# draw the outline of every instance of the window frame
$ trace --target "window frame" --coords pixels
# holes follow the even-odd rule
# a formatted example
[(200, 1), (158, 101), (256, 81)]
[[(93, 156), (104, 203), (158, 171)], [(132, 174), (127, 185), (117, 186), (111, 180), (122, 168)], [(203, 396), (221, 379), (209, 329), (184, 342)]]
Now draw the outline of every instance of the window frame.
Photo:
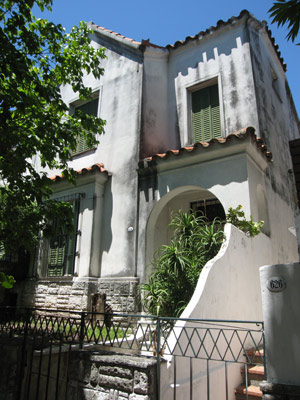
[(201, 90), (211, 86), (217, 85), (218, 89), (219, 110), (220, 116), (220, 136), (217, 136), (220, 138), (224, 137), (224, 125), (223, 116), (222, 89), (221, 82), (219, 76), (215, 76), (200, 82), (195, 83), (191, 86), (187, 86), (187, 94), (188, 124), (188, 142), (191, 144), (195, 144), (194, 138), (193, 125), (192, 97), (193, 93)]
[[(197, 216), (201, 216), (202, 215), (207, 218), (209, 222), (212, 222), (214, 218), (218, 217), (221, 221), (225, 221), (226, 217), (226, 215), (225, 210), (223, 205), (219, 199), (215, 197), (208, 197), (210, 198), (205, 198), (197, 200), (190, 201), (190, 208)], [(211, 218), (209, 216), (209, 211), (206, 211), (210, 208), (214, 206), (218, 206), (222, 208), (222, 213), (223, 213), (222, 217), (219, 215), (215, 215), (215, 217)], [(204, 208), (204, 212), (202, 212), (200, 208)]]
[[(100, 113), (100, 94), (101, 92), (99, 88), (93, 91), (90, 98), (84, 101), (83, 101), (78, 98), (74, 99), (69, 102), (69, 112), (72, 116), (75, 113), (76, 109), (85, 105), (97, 99), (98, 99), (97, 110), (96, 117), (99, 117)], [(95, 145), (94, 147), (86, 148), (83, 150), (75, 150), (71, 153), (72, 157), (83, 154), (85, 153), (96, 149)]]
[[(76, 258), (79, 254), (78, 247), (78, 237), (80, 236), (81, 232), (79, 228), (80, 224), (80, 220), (81, 210), (80, 208), (81, 204), (81, 199), (85, 197), (84, 193), (76, 193), (53, 199), (59, 201), (74, 202), (74, 231), (70, 234), (58, 234), (53, 237), (48, 239), (47, 250), (46, 266), (45, 270), (47, 278), (62, 278), (70, 276), (77, 276), (76, 265)], [(66, 249), (64, 249), (64, 261), (62, 265), (62, 274), (53, 273), (49, 274), (49, 269), (58, 269), (60, 265), (53, 266), (49, 265), (49, 261), (51, 256), (51, 243), (57, 238), (64, 240), (64, 235), (66, 243)], [(72, 253), (69, 253), (69, 247), (71, 240), (73, 243), (73, 248)], [(71, 263), (71, 269), (69, 262), (68, 257), (72, 256)]]

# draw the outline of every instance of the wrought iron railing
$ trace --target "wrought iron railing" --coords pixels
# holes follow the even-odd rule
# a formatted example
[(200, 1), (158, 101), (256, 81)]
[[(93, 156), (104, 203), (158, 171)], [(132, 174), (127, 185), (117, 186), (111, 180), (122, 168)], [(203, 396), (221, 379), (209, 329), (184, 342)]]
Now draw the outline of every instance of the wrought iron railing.
[(41, 309), (16, 309), (8, 307), (0, 308), (0, 332), (15, 336), (24, 334), (46, 336), (68, 343), (78, 343), (82, 348), (86, 344), (100, 344), (105, 346), (122, 348), (135, 351), (150, 352), (159, 355), (175, 355), (219, 361), (242, 362), (252, 362), (247, 350), (252, 349), (263, 357), (263, 323), (258, 321), (240, 321), (168, 318), (145, 315), (136, 315), (113, 313), (113, 314)]
[(33, 337), (39, 352), (46, 351), (48, 345), (54, 346), (56, 342), (60, 352), (65, 344), (74, 345), (81, 349), (101, 346), (110, 351), (115, 349), (119, 352), (127, 352), (157, 357), (157, 370), (158, 394), (161, 371), (160, 366), (162, 358), (172, 362), (174, 370), (173, 387), (176, 396), (178, 370), (176, 360), (182, 357), (189, 360), (191, 396), (193, 391), (193, 360), (202, 360), (206, 363), (208, 386), (210, 373), (209, 363), (220, 362), (225, 365), (225, 372), (227, 376), (227, 366), (236, 363), (244, 364), (246, 379), (248, 365), (252, 364), (258, 357), (264, 364), (264, 330), (263, 323), (258, 321), (240, 321), (168, 318), (142, 315), (116, 314), (118, 313), (108, 314), (57, 310), (35, 309), (15, 309), (6, 307), (0, 309), (0, 333), (16, 337), (23, 336), (27, 338)]

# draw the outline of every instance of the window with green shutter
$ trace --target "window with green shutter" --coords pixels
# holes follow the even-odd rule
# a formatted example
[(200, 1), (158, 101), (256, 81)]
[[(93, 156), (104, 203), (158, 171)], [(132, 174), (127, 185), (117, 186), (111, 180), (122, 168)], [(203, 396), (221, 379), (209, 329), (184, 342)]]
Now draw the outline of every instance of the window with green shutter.
[(191, 93), (192, 111), (192, 127), (193, 141), (194, 143), (203, 141), (207, 142), (213, 138), (221, 137), (221, 131), (220, 108), (219, 101), (218, 84), (214, 84), (216, 85), (209, 86)]
[[(73, 229), (71, 233), (67, 234), (65, 233), (63, 227), (50, 241), (48, 256), (48, 269), (47, 276), (55, 276), (72, 275), (74, 272), (74, 264), (76, 252), (77, 231), (79, 208), (79, 199), (72, 201), (74, 219), (73, 217)], [(58, 223), (58, 221), (54, 221), (54, 225)]]
[[(75, 114), (77, 110), (81, 111), (85, 114), (97, 116), (98, 112), (98, 97), (93, 100), (89, 102), (79, 106), (75, 107)], [(90, 148), (87, 144), (84, 138), (80, 135), (79, 135), (77, 139), (77, 141), (76, 150), (71, 154), (76, 154), (89, 150)]]

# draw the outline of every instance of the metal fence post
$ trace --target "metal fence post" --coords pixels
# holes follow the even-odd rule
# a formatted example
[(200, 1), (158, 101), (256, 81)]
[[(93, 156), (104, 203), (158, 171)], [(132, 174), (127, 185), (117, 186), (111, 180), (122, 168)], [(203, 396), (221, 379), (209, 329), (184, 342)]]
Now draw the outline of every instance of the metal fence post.
[(265, 376), (264, 379), (267, 380), (267, 371), (266, 354), (266, 348), (265, 337), (265, 333), (264, 322), (262, 322), (262, 330), (263, 346), (263, 356), (264, 372)]
[(157, 341), (156, 345), (157, 355), (157, 399), (160, 400), (160, 355), (161, 351), (160, 346), (160, 341), (161, 331), (160, 333), (161, 327), (160, 319), (161, 318), (157, 317), (157, 321), (156, 328), (157, 333), (156, 337)]
[(21, 358), (19, 376), (19, 383), (17, 393), (17, 398), (21, 400), (22, 387), (25, 376), (25, 372), (27, 357), (27, 346), (28, 328), (30, 317), (30, 313), (29, 309), (26, 309), (25, 312), (24, 336), (23, 338)]
[(84, 338), (85, 334), (85, 312), (82, 312), (81, 315), (80, 331), (79, 344), (79, 348), (82, 349), (83, 347)]

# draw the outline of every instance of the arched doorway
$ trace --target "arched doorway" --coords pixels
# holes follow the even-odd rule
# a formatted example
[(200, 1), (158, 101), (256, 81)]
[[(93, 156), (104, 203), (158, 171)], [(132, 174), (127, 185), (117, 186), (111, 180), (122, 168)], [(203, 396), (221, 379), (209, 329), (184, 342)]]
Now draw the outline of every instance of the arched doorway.
[(184, 211), (188, 211), (192, 209), (197, 212), (205, 214), (210, 220), (217, 216), (224, 220), (225, 216), (225, 212), (222, 204), (218, 198), (209, 190), (196, 186), (183, 186), (175, 189), (166, 194), (159, 200), (153, 209), (149, 217), (146, 230), (146, 265), (150, 264), (156, 251), (158, 250), (161, 245), (168, 244), (172, 233), (168, 227), (173, 214), (180, 210)]

